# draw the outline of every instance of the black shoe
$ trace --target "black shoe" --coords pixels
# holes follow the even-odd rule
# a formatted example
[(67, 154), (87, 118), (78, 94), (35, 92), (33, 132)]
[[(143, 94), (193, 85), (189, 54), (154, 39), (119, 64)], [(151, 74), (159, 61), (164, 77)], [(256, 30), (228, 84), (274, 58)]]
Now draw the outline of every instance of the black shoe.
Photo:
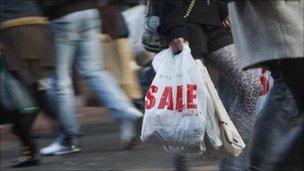
[(140, 144), (140, 142), (138, 138), (136, 137), (133, 138), (129, 141), (128, 142), (124, 141), (122, 141), (122, 149), (125, 150), (129, 150), (134, 148)]
[(178, 155), (174, 157), (174, 163), (175, 171), (188, 171), (186, 163), (185, 157), (180, 155)]
[(11, 165), (11, 167), (25, 167), (38, 165), (40, 161), (40, 158), (39, 158), (37, 153), (36, 153), (35, 149), (32, 149), (26, 146), (23, 146), (21, 152), (21, 156), (13, 161)]
[(22, 157), (17, 158), (16, 160), (12, 162), (11, 167), (26, 167), (38, 165), (40, 161), (40, 159), (36, 158), (30, 158), (22, 156)]

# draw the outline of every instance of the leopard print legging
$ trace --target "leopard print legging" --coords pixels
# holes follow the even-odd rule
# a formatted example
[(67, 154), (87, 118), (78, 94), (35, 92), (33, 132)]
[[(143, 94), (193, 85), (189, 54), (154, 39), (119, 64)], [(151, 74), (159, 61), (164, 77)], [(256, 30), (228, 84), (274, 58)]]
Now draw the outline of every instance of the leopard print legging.
[[(207, 65), (211, 65), (215, 67), (229, 82), (232, 86), (236, 95), (236, 97), (233, 103), (228, 110), (230, 115), (231, 119), (238, 130), (244, 141), (247, 146), (251, 135), (253, 126), (254, 118), (254, 113), (258, 97), (261, 91), (262, 87), (257, 76), (251, 71), (241, 71), (237, 60), (235, 46), (231, 44), (211, 53), (211, 54), (204, 58)], [(233, 159), (223, 159), (220, 165), (220, 169), (224, 171), (232, 171), (243, 170), (246, 166), (247, 159), (248, 155), (248, 149), (246, 148), (242, 154), (238, 157)]]

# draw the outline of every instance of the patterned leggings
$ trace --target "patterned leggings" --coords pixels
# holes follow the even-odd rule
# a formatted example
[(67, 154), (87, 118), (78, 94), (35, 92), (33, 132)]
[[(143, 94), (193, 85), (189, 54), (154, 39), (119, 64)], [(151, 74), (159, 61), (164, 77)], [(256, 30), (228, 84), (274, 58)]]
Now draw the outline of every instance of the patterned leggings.
[[(249, 71), (241, 71), (237, 60), (235, 48), (233, 44), (224, 47), (212, 53), (205, 58), (206, 63), (211, 65), (215, 67), (218, 71), (222, 73), (232, 86), (236, 95), (236, 98), (230, 108), (228, 113), (243, 139), (246, 145), (248, 144), (251, 136), (254, 119), (255, 114), (254, 113), (258, 97), (262, 89), (261, 83), (259, 81), (257, 76), (253, 72)], [(238, 157), (233, 159), (222, 159), (220, 166), (220, 170), (227, 171), (232, 171), (243, 170), (246, 166), (247, 159), (248, 153), (247, 147), (242, 154)]]

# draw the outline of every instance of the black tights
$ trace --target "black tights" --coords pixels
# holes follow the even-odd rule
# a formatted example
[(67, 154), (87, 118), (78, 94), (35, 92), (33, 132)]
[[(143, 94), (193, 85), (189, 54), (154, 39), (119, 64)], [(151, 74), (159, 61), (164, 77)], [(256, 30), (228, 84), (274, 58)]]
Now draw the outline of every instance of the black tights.
[(20, 140), (22, 144), (22, 146), (26, 146), (33, 150), (35, 149), (35, 145), (33, 141), (32, 140), (30, 131), (32, 124), (35, 119), (37, 115), (37, 112), (33, 113), (21, 113), (17, 111), (11, 111), (4, 109), (1, 105), (1, 124), (8, 123), (14, 124), (13, 125), (13, 132)]
[[(34, 149), (36, 147), (35, 146), (31, 138), (31, 135), (30, 130), (34, 121), (36, 117), (39, 112), (27, 113), (21, 113), (17, 110), (8, 110), (1, 106), (0, 108), (1, 124), (8, 123), (12, 123), (13, 125), (13, 133), (18, 136), (23, 146), (27, 146)], [(33, 84), (25, 87), (27, 88), (27, 89), (38, 104), (39, 108), (45, 112), (46, 113), (52, 118), (56, 117), (53, 106), (52, 106), (50, 102), (50, 98), (47, 96), (46, 91), (37, 89), (37, 84)]]

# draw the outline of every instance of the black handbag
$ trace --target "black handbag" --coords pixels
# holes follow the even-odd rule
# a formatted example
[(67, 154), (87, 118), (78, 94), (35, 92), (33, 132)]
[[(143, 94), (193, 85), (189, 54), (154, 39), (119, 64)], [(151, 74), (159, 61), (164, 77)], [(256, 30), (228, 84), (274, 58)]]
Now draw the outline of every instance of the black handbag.
[[(157, 53), (164, 49), (166, 49), (168, 46), (165, 40), (164, 36), (157, 33), (157, 27), (158, 27), (160, 23), (159, 16), (155, 14), (153, 14), (153, 5), (151, 0), (147, 0), (145, 18), (144, 31), (142, 37), (142, 42), (145, 49), (150, 52)], [(197, 0), (191, 0), (191, 1), (183, 18), (186, 19), (188, 18), (193, 8), (196, 1)]]
[(0, 92), (1, 105), (5, 110), (12, 111), (17, 111), (21, 113), (27, 113), (31, 114), (31, 113), (39, 111), (39, 108), (36, 102), (23, 84), (10, 73), (7, 71), (3, 60), (1, 56), (0, 57), (0, 78), (1, 94)]

